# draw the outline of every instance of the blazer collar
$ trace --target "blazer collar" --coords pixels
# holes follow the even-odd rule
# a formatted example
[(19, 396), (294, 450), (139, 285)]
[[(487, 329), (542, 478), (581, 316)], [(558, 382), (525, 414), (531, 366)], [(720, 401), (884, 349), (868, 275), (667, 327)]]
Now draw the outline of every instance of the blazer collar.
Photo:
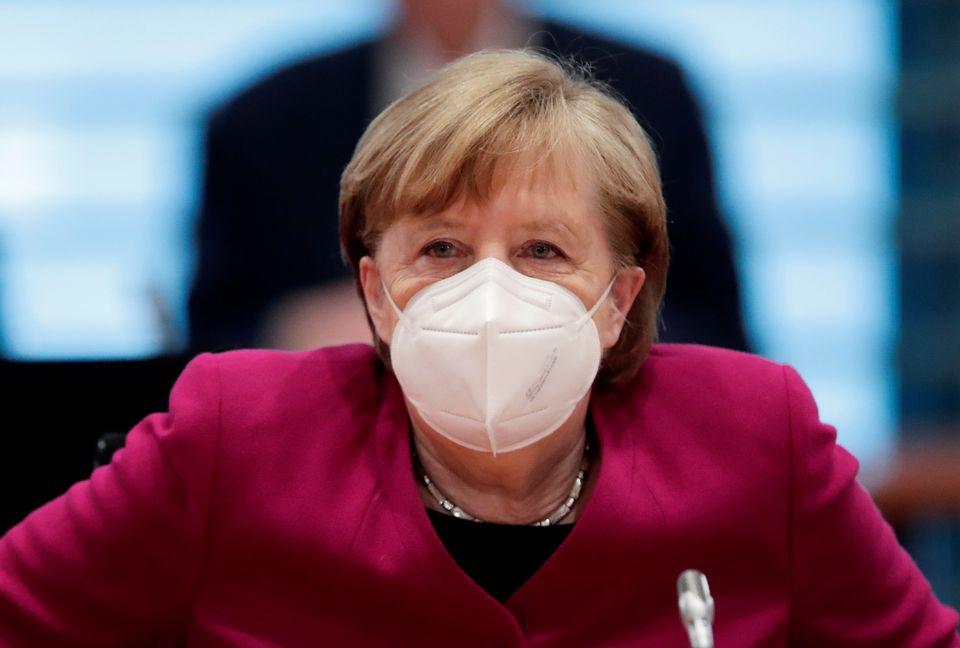
[[(598, 392), (592, 396), (590, 410), (599, 448), (600, 472), (593, 490), (569, 535), (542, 567), (503, 605), (489, 595), (462, 571), (447, 551), (434, 530), (418, 492), (411, 457), (409, 419), (401, 389), (392, 372), (384, 371), (381, 383), (381, 407), (375, 429), (377, 459), (386, 503), (405, 549), (437, 590), (443, 593), (445, 609), (476, 610), (517, 630), (517, 617), (528, 623), (548, 607), (551, 615), (585, 616), (585, 607), (603, 604), (584, 593), (603, 590), (606, 579), (610, 578), (611, 550), (625, 550), (617, 532), (628, 509), (634, 504), (636, 449), (635, 411), (644, 400), (622, 393)], [(649, 497), (640, 497), (643, 514), (659, 515), (655, 502)], [(550, 602), (549, 606), (542, 605), (545, 596)]]

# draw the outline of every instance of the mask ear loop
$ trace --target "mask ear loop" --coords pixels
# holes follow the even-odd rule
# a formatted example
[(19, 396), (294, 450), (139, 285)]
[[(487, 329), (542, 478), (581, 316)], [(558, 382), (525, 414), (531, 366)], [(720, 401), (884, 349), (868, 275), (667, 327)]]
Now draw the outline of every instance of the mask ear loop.
[(578, 330), (588, 322), (599, 309), (610, 294), (613, 286), (617, 278), (617, 274), (616, 273), (602, 294), (590, 309), (582, 316), (582, 320), (577, 327)]
[(406, 317), (400, 309), (398, 308), (385, 284), (381, 277), (381, 287), (386, 296), (389, 303), (400, 321), (409, 328), (409, 323)]

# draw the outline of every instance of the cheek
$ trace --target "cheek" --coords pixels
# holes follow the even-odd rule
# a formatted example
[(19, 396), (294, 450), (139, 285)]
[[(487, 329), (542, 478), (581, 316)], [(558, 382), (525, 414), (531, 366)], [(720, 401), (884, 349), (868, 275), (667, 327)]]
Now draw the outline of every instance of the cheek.
[[(410, 275), (406, 271), (402, 271), (386, 282), (387, 289), (398, 309), (402, 311), (412, 297), (425, 287), (435, 282), (438, 279)], [(399, 317), (388, 301), (384, 299), (384, 308), (377, 323), (378, 332), (382, 340), (389, 345), (392, 341), (393, 332), (399, 321)]]
[(370, 303), (368, 303), (368, 310), (377, 336), (383, 342), (389, 345), (391, 341), (393, 331), (396, 324), (397, 316), (386, 297), (381, 295), (376, 308), (372, 308)]
[(385, 343), (389, 346), (392, 342), (392, 337), (396, 327), (398, 324), (398, 318), (391, 308), (389, 312), (386, 315), (386, 319), (383, 325), (382, 337)]
[[(390, 286), (390, 292), (398, 308), (403, 310), (408, 302), (419, 292), (426, 287), (437, 281), (437, 278), (416, 276), (409, 276), (395, 279)], [(391, 310), (391, 314), (396, 318), (396, 314)]]
[[(556, 283), (568, 289), (576, 295), (582, 303), (586, 310), (590, 310), (596, 303), (605, 289), (607, 284), (601, 282), (602, 276), (598, 273), (590, 273), (586, 275), (579, 274), (555, 280)], [(605, 309), (601, 307), (594, 313), (593, 317), (598, 326), (602, 320)]]

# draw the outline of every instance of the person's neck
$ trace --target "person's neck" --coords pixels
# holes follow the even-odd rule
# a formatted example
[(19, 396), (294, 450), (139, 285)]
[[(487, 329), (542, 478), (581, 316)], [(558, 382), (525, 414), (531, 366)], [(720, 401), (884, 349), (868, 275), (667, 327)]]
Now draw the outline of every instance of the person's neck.
[[(507, 524), (524, 524), (543, 519), (554, 512), (569, 495), (581, 465), (586, 440), (585, 425), (589, 393), (559, 429), (537, 442), (521, 449), (496, 455), (469, 449), (452, 442), (430, 428), (414, 414), (413, 419), (413, 442), (423, 469), (443, 495), (470, 515), (485, 521)], [(437, 502), (421, 484), (420, 489), (422, 499), (429, 507), (439, 510)], [(578, 506), (563, 522), (568, 523), (575, 519)]]
[(445, 12), (430, 11), (411, 13), (402, 13), (394, 34), (410, 47), (430, 51), (435, 59), (442, 64), (482, 48), (491, 47), (513, 48), (522, 46), (530, 31), (529, 19), (516, 12), (500, 0), (473, 3)]

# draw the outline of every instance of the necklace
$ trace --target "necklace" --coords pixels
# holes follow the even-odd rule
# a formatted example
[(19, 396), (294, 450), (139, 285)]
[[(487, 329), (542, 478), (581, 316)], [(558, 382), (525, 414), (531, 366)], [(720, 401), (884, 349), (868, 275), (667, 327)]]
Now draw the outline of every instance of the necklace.
[[(587, 440), (584, 449), (584, 453), (578, 473), (574, 481), (573, 486), (567, 498), (552, 514), (541, 520), (528, 524), (532, 526), (551, 526), (557, 524), (569, 514), (578, 500), (585, 481), (585, 477), (589, 464), (588, 453), (590, 445)], [(414, 466), (429, 491), (443, 509), (455, 517), (481, 523), (485, 521), (467, 513), (443, 495), (426, 473), (416, 452), (415, 447), (411, 444)]]

